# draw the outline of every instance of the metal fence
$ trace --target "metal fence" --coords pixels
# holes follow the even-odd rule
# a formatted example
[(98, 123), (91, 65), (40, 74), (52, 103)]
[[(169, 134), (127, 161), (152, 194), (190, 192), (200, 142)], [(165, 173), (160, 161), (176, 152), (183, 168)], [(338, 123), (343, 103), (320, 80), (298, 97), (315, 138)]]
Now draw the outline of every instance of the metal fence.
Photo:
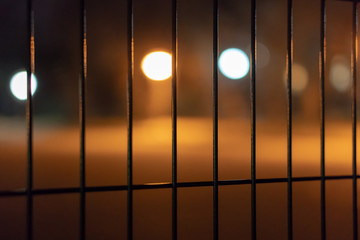
[(85, 168), (86, 164), (85, 145), (86, 123), (85, 115), (86, 109), (87, 51), (86, 0), (80, 0), (81, 4), (79, 34), (79, 42), (81, 46), (81, 55), (79, 89), (79, 106), (81, 146), (79, 150), (80, 166), (80, 187), (66, 188), (33, 189), (33, 114), (30, 75), (34, 73), (35, 59), (34, 12), (32, 0), (27, 0), (27, 70), (27, 160), (27, 186), (25, 190), (0, 191), (0, 197), (25, 195), (27, 199), (27, 240), (33, 239), (33, 195), (76, 193), (80, 194), (80, 234), (79, 239), (85, 239), (86, 214), (85, 209), (87, 192), (118, 191), (127, 191), (127, 239), (133, 239), (133, 192), (142, 189), (161, 189), (166, 188), (172, 190), (172, 239), (177, 239), (178, 233), (178, 210), (177, 193), (179, 188), (185, 188), (207, 186), (213, 188), (213, 239), (219, 239), (219, 197), (218, 188), (222, 185), (251, 185), (251, 239), (257, 239), (256, 202), (256, 188), (258, 184), (277, 183), (287, 183), (287, 217), (288, 239), (293, 239), (293, 182), (320, 181), (321, 185), (321, 239), (326, 239), (325, 192), (326, 182), (330, 180), (348, 179), (352, 180), (353, 220), (353, 239), (358, 239), (357, 179), (360, 177), (357, 173), (356, 150), (357, 134), (356, 125), (357, 121), (356, 106), (357, 50), (358, 34), (357, 25), (358, 17), (357, 0), (352, 1), (353, 6), (352, 17), (352, 52), (351, 61), (352, 83), (352, 175), (330, 176), (325, 175), (325, 96), (324, 91), (326, 52), (326, 0), (321, 0), (321, 19), (319, 29), (320, 38), (319, 79), (320, 100), (319, 98), (320, 110), (321, 168), (319, 176), (307, 177), (292, 177), (292, 77), (293, 57), (293, 0), (287, 0), (287, 145), (287, 178), (280, 178), (260, 179), (256, 177), (256, 91), (255, 84), (256, 80), (257, 36), (257, 13), (256, 0), (251, 0), (251, 64), (250, 70), (251, 74), (250, 94), (251, 98), (251, 179), (218, 180), (218, 68), (217, 64), (219, 52), (218, 48), (219, 30), (219, 0), (213, 0), (213, 133), (213, 180), (197, 182), (178, 182), (177, 175), (177, 61), (178, 45), (177, 0), (172, 0), (172, 105), (172, 182), (133, 185), (133, 90), (134, 68), (134, 12), (132, 0), (127, 0), (127, 55), (128, 65), (127, 96), (127, 125), (128, 129), (127, 140), (127, 185), (90, 187), (86, 185)]

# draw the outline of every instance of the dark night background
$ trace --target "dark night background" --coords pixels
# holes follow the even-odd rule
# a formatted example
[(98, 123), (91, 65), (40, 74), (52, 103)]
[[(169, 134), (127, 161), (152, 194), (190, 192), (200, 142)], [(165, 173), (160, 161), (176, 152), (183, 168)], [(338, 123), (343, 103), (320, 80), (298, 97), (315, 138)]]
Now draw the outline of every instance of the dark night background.
[[(35, 1), (36, 75), (39, 81), (38, 90), (34, 97), (34, 105), (36, 116), (69, 122), (73, 122), (77, 118), (78, 78), (80, 66), (79, 6), (76, 1)], [(126, 1), (109, 1), (88, 1), (88, 91), (88, 117), (120, 117), (125, 115), (126, 79)], [(212, 31), (211, 4), (204, 0), (194, 1), (184, 0), (179, 3), (179, 115), (190, 115), (211, 116), (211, 37)], [(286, 56), (286, 1), (258, 1), (258, 41), (269, 49), (270, 59), (264, 68), (258, 68), (258, 111), (260, 116), (284, 117), (285, 111), (285, 89), (283, 81)], [(171, 10), (170, 2), (165, 0), (143, 1), (134, 1), (135, 10), (135, 115), (143, 117), (146, 112), (150, 84), (141, 71), (140, 64), (143, 57), (149, 52), (156, 49), (171, 52)], [(0, 113), (4, 116), (22, 116), (24, 106), (11, 96), (8, 86), (11, 76), (18, 71), (24, 69), (26, 60), (25, 45), (26, 30), (25, 17), (25, 2), (19, 1), (1, 0), (1, 39), (0, 50), (1, 76)], [(294, 62), (302, 65), (308, 70), (309, 82), (304, 92), (294, 98), (295, 110), (307, 118), (317, 114), (318, 110), (311, 100), (317, 96), (319, 37), (317, 33), (319, 26), (319, 4), (313, 1), (294, 1)], [(225, 0), (220, 2), (220, 51), (229, 47), (237, 47), (249, 52), (250, 24), (249, 16), (250, 2)], [(345, 2), (329, 1), (327, 18), (327, 52), (329, 71), (332, 57), (339, 54), (350, 60), (350, 41), (351, 4)], [(244, 116), (248, 115), (249, 75), (238, 81), (232, 81), (220, 75), (220, 101), (222, 114), (226, 116), (235, 112)], [(348, 92), (339, 93), (328, 84), (326, 88), (328, 112), (334, 111), (346, 115), (349, 110)], [(170, 111), (170, 102), (164, 106), (163, 114)], [(166, 92), (170, 87), (170, 83), (160, 83)], [(263, 56), (261, 47), (258, 53), (258, 61), (262, 61)], [(170, 96), (165, 95), (163, 102), (169, 102)], [(345, 64), (350, 68), (350, 61)]]

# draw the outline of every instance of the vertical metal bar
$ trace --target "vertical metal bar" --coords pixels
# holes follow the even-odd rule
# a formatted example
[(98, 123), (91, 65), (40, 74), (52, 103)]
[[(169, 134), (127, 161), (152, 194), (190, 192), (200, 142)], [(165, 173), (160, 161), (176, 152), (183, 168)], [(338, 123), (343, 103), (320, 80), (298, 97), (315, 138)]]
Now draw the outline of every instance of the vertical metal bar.
[(320, 65), (319, 63), (320, 69), (319, 68), (320, 76), (320, 133), (321, 147), (320, 145), (321, 151), (321, 239), (324, 240), (326, 239), (326, 219), (325, 196), (325, 95), (324, 90), (325, 74), (326, 52), (326, 11), (325, 0), (321, 0), (321, 4), (320, 9), (321, 9), (320, 24)]
[(218, 0), (214, 0), (213, 3), (213, 239), (216, 240), (219, 238), (218, 213), (218, 51), (219, 47), (218, 46), (219, 32), (218, 27), (219, 29), (219, 11)]
[(81, 57), (81, 67), (79, 87), (80, 92), (79, 97), (79, 110), (80, 132), (80, 239), (83, 240), (86, 238), (86, 194), (85, 189), (86, 185), (85, 156), (85, 132), (86, 124), (85, 122), (86, 118), (85, 114), (86, 106), (86, 92), (87, 70), (87, 44), (86, 15), (86, 11), (85, 0), (80, 0), (80, 41), (81, 47), (80, 51)]
[(358, 13), (357, 4), (358, 0), (353, 0), (352, 29), (352, 62), (351, 60), (352, 78), (353, 83), (352, 86), (352, 122), (353, 137), (352, 142), (352, 150), (353, 157), (352, 155), (353, 164), (352, 168), (353, 172), (352, 174), (353, 178), (352, 180), (353, 186), (353, 239), (356, 240), (358, 239), (358, 218), (357, 195), (357, 156), (356, 158), (357, 152), (357, 140), (356, 142), (357, 134), (357, 96), (356, 92), (357, 86), (356, 82), (357, 76), (357, 35)]
[(256, 79), (256, 0), (251, 0), (251, 57), (250, 55), (251, 63), (250, 74), (251, 78), (250, 83), (250, 89), (251, 125), (251, 226), (252, 240), (256, 240), (256, 90), (256, 85), (255, 87)]
[(33, 1), (29, 0), (27, 2), (27, 51), (28, 55), (27, 70), (27, 104), (26, 108), (27, 128), (27, 226), (27, 240), (33, 240), (33, 197), (32, 193), (33, 187), (33, 110), (32, 105), (31, 82), (31, 77), (35, 70), (35, 50), (34, 27), (34, 16)]
[(133, 240), (133, 85), (132, 87), (134, 76), (134, 34), (133, 25), (134, 17), (133, 0), (127, 0), (127, 34), (128, 68), (127, 91), (127, 116), (128, 120), (127, 153), (127, 240)]
[(177, 61), (178, 41), (178, 37), (177, 14), (177, 0), (172, 0), (172, 96), (172, 103), (171, 107), (172, 111), (172, 239), (175, 240), (177, 239)]
[(292, 75), (293, 53), (293, 0), (288, 0), (287, 19), (287, 91), (288, 105), (287, 138), (287, 176), (288, 180), (287, 193), (288, 201), (287, 199), (288, 209), (288, 238), (289, 240), (293, 239), (293, 211), (292, 188)]

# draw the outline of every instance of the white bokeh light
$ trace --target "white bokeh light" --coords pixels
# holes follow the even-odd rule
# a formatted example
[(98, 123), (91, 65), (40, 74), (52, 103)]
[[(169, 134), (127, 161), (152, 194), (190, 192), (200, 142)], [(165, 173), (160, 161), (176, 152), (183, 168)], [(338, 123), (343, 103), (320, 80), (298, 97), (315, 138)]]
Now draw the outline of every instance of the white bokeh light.
[[(307, 70), (304, 66), (300, 64), (294, 63), (292, 67), (292, 90), (294, 94), (299, 94), (303, 91), (304, 91), (307, 86), (309, 79), (309, 75)], [(284, 76), (284, 83), (286, 87), (287, 85), (287, 72), (285, 69)]]
[[(256, 68), (263, 68), (267, 66), (268, 66), (271, 57), (270, 52), (267, 46), (259, 42), (257, 42), (256, 47), (256, 55), (257, 53), (256, 62)], [(250, 55), (251, 51), (251, 46), (249, 45), (246, 49), (246, 53)]]
[[(10, 83), (10, 89), (12, 93), (17, 99), (22, 100), (26, 100), (27, 98), (27, 73), (26, 71), (22, 71), (17, 73), (11, 78)], [(31, 94), (33, 95), (35, 92), (37, 88), (37, 81), (35, 76), (33, 75), (31, 75)]]
[(142, 69), (145, 75), (152, 80), (159, 81), (161, 81), (169, 78), (172, 74), (172, 58), (170, 53), (164, 52), (159, 51), (157, 52), (152, 52), (146, 55), (143, 60), (141, 66)]
[(340, 55), (337, 55), (332, 59), (330, 67), (330, 71), (329, 75), (330, 81), (334, 88), (340, 92), (344, 92), (348, 90), (350, 88), (351, 84), (351, 70), (349, 61), (344, 57)]
[(233, 79), (240, 79), (246, 76), (249, 71), (249, 69), (250, 65), (248, 56), (242, 50), (235, 48), (231, 48), (224, 50), (221, 54), (219, 60), (219, 67), (222, 74), (228, 78)]

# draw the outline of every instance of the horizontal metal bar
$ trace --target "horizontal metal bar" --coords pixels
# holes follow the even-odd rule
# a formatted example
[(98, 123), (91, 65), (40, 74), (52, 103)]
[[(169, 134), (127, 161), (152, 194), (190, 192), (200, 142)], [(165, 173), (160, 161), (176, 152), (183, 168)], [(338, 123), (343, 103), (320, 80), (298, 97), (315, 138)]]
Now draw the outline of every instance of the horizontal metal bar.
[[(31, 194), (38, 195), (58, 194), (75, 193), (80, 193), (80, 187), (73, 187), (71, 188), (55, 188), (33, 189)], [(173, 182), (163, 182), (161, 183), (153, 183), (133, 185), (133, 190), (160, 189), (169, 189), (173, 187)], [(118, 191), (126, 191), (128, 186), (126, 185), (116, 185), (114, 186), (94, 186), (85, 188), (85, 192), (95, 192)], [(176, 185), (177, 188), (200, 187), (208, 187), (213, 186), (213, 181), (201, 181), (197, 182), (178, 182)], [(251, 184), (251, 179), (236, 179), (234, 180), (219, 180), (218, 183), (220, 186), (239, 185)], [(17, 189), (15, 190), (10, 190), (0, 191), (0, 197), (23, 196), (27, 194), (26, 189)], [(273, 183), (284, 183), (289, 180), (286, 178), (264, 178), (262, 179), (256, 179), (256, 184)], [(292, 178), (292, 182), (298, 182), (317, 181), (321, 180), (321, 176), (312, 176), (308, 177), (296, 177)], [(324, 180), (340, 180), (351, 179), (354, 177), (351, 175), (339, 175), (337, 176), (326, 176)], [(360, 178), (360, 174), (355, 177)]]

